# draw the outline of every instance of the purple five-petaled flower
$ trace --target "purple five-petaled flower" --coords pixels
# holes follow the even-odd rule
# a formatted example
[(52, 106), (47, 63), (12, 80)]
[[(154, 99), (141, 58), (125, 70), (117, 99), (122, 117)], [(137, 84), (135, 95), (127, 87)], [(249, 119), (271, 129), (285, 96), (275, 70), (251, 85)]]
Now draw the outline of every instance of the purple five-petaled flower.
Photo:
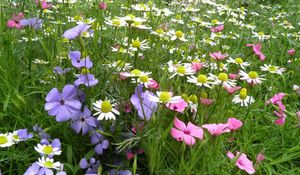
[(91, 157), (89, 161), (89, 162), (84, 158), (81, 159), (79, 163), (80, 168), (83, 169), (87, 169), (86, 172), (86, 174), (97, 174), (99, 166), (100, 166), (100, 161), (95, 159), (94, 157)]
[(88, 30), (91, 26), (91, 25), (84, 24), (80, 24), (72, 28), (65, 31), (63, 35), (63, 37), (69, 39), (73, 39), (81, 35)]
[(90, 69), (93, 65), (93, 64), (90, 59), (89, 57), (83, 58), (81, 58), (81, 52), (79, 51), (72, 51), (69, 53), (69, 57), (71, 60), (71, 62), (74, 67), (79, 68), (86, 67), (84, 68)]
[(103, 150), (108, 148), (109, 146), (109, 141), (105, 139), (104, 138), (101, 134), (95, 131), (94, 131), (92, 135), (91, 136), (91, 144), (92, 144), (96, 145), (94, 149), (95, 151), (98, 155), (102, 155), (103, 154)]
[(91, 111), (85, 105), (84, 110), (84, 111), (79, 113), (73, 117), (73, 123), (71, 124), (71, 128), (74, 129), (78, 134), (81, 130), (82, 131), (82, 135), (85, 135), (88, 131), (92, 130), (92, 129), (97, 127), (97, 120), (92, 116), (91, 115)]
[(28, 133), (27, 130), (28, 129), (20, 129), (16, 131), (19, 139), (21, 140), (19, 141), (25, 141), (33, 137), (33, 134), (32, 133)]
[(20, 21), (20, 25), (23, 26), (28, 26), (32, 27), (36, 30), (39, 30), (37, 29), (41, 28), (42, 24), (43, 21), (41, 19), (37, 18), (31, 18), (29, 19), (23, 19)]

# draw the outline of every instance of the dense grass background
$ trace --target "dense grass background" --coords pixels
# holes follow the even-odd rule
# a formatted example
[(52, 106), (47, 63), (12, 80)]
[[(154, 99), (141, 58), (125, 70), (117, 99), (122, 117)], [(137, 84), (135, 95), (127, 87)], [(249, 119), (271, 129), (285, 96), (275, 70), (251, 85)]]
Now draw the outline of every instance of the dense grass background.
[[(268, 62), (288, 69), (283, 76), (267, 76), (267, 81), (262, 85), (254, 89), (252, 94), (257, 102), (249, 108), (244, 108), (231, 104), (230, 98), (223, 92), (222, 99), (213, 106), (203, 109), (199, 116), (209, 114), (211, 122), (225, 122), (226, 118), (232, 115), (243, 120), (244, 124), (243, 128), (237, 132), (219, 136), (216, 141), (207, 134), (205, 140), (190, 148), (184, 146), (174, 140), (169, 134), (175, 112), (160, 109), (153, 118), (138, 135), (138, 146), (146, 152), (138, 157), (138, 174), (244, 174), (236, 169), (226, 156), (226, 150), (238, 150), (246, 153), (251, 160), (255, 160), (256, 155), (260, 152), (264, 152), (266, 159), (257, 168), (257, 174), (278, 174), (293, 175), (300, 174), (300, 139), (299, 120), (294, 116), (288, 116), (286, 124), (282, 126), (276, 126), (273, 122), (274, 118), (272, 106), (264, 106), (264, 102), (278, 92), (284, 92), (289, 95), (284, 100), (289, 112), (294, 113), (300, 109), (299, 98), (292, 90), (292, 84), (300, 84), (300, 63), (296, 61), (292, 63), (286, 62), (290, 58), (286, 51), (291, 48), (300, 49), (298, 39), (279, 36), (275, 39), (263, 42), (263, 50), (267, 57)], [(22, 128), (27, 128), (32, 131), (33, 125), (38, 124), (54, 138), (61, 139), (63, 154), (57, 158), (65, 165), (65, 170), (70, 174), (82, 174), (78, 164), (83, 155), (89, 157), (93, 155), (93, 147), (89, 143), (89, 137), (78, 135), (70, 129), (68, 123), (58, 123), (44, 111), (45, 96), (54, 87), (62, 88), (66, 84), (71, 83), (74, 79), (70, 73), (65, 77), (54, 76), (52, 69), (56, 66), (70, 67), (71, 65), (67, 58), (68, 51), (80, 48), (76, 42), (64, 43), (61, 36), (63, 31), (75, 25), (67, 22), (66, 16), (72, 16), (83, 14), (86, 18), (91, 17), (95, 18), (99, 24), (103, 24), (103, 16), (126, 16), (129, 12), (125, 10), (120, 10), (120, 4), (134, 3), (130, 0), (126, 1), (118, 0), (109, 4), (108, 11), (100, 11), (97, 6), (98, 1), (74, 4), (74, 6), (62, 5), (55, 13), (43, 14), (44, 24), (41, 30), (35, 31), (27, 28), (20, 31), (7, 28), (6, 23), (13, 13), (24, 12), (26, 17), (33, 17), (40, 14), (33, 1), (15, 1), (20, 5), (13, 7), (10, 0), (1, 0), (0, 16), (0, 133), (9, 132)], [(124, 57), (110, 51), (111, 46), (121, 41), (124, 37), (149, 39), (150, 44), (169, 44), (162, 41), (158, 41), (146, 31), (128, 31), (128, 29), (109, 30), (110, 27), (103, 25), (109, 29), (104, 31), (95, 30), (95, 38), (86, 40), (88, 52), (94, 63), (93, 72), (100, 82), (95, 88), (89, 89), (87, 98), (90, 105), (96, 100), (111, 96), (116, 99), (122, 104), (129, 99), (133, 92), (135, 85), (125, 82), (121, 82), (104, 64)], [(299, 32), (299, 2), (295, 0), (284, 1), (274, 0), (270, 1), (258, 0), (241, 1), (232, 2), (222, 1), (216, 2), (228, 4), (231, 8), (239, 8), (242, 4), (249, 12), (258, 12), (261, 16), (254, 17), (250, 15), (244, 20), (248, 23), (254, 23), (257, 27), (257, 31), (262, 31), (268, 34), (274, 33)], [(176, 79), (172, 82), (168, 81), (168, 73), (160, 69), (160, 65), (171, 59), (180, 59), (180, 55), (169, 55), (159, 47), (154, 47), (144, 53), (146, 60), (136, 63), (139, 69), (153, 72), (152, 77), (160, 82), (161, 89), (174, 89), (176, 93), (199, 94), (199, 90), (187, 87), (182, 79)], [(22, 174), (40, 156), (32, 149), (40, 141), (37, 136), (28, 141), (20, 143), (9, 148), (0, 148), (0, 168), (3, 174)], [(222, 45), (227, 45), (231, 47), (229, 51), (231, 56), (242, 55), (249, 58), (252, 62), (251, 68), (256, 71), (261, 64), (245, 45), (256, 41), (250, 38), (251, 32), (242, 29), (235, 25), (227, 25), (225, 31), (228, 35), (230, 31), (240, 34), (241, 38), (234, 40), (222, 40)], [(136, 114), (128, 114), (122, 113), (117, 122), (116, 131), (112, 133), (115, 137), (107, 137), (112, 143), (121, 143), (125, 140), (124, 133), (128, 132)], [(118, 153), (114, 144), (100, 158), (104, 170), (110, 169), (116, 160), (126, 160), (124, 152)], [(288, 12), (287, 20), (293, 24), (296, 29), (288, 31), (281, 27), (273, 27), (268, 19), (280, 12)], [(221, 49), (221, 45), (214, 47), (199, 46), (199, 54)], [(156, 18), (148, 24), (155, 29), (160, 24), (170, 20)], [(261, 10), (260, 4), (269, 5), (274, 8), (276, 4), (281, 4), (281, 8)], [(195, 33), (196, 37), (201, 38), (208, 35), (210, 31), (202, 30)], [(41, 59), (50, 63), (42, 65), (32, 63), (36, 59)], [(218, 16), (214, 13), (211, 18), (226, 21), (226, 16)], [(159, 8), (167, 7), (162, 1), (154, 1)], [(205, 7), (200, 6), (199, 16), (206, 14)], [(103, 123), (105, 131), (109, 132), (110, 122)], [(133, 166), (133, 161), (124, 161), (130, 170)], [(237, 139), (232, 143), (226, 142), (231, 135)], [(28, 42), (18, 42), (22, 37), (30, 38)], [(172, 27), (188, 32), (185, 26)], [(66, 22), (66, 25), (54, 24), (50, 21)], [(50, 36), (45, 34), (45, 30), (54, 31)], [(188, 115), (182, 115), (186, 122), (189, 118)], [(139, 16), (139, 12), (130, 12), (136, 15)], [(40, 80), (50, 82), (43, 84)], [(35, 36), (40, 39), (34, 41)]]

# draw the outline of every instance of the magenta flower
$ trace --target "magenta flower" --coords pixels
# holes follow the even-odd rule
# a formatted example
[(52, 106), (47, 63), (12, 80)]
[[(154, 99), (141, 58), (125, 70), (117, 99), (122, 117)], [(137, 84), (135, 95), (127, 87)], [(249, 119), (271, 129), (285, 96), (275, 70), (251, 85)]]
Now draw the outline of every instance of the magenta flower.
[(9, 21), (8, 19), (7, 26), (8, 28), (12, 28), (21, 29), (23, 27), (20, 23), (21, 20), (24, 19), (24, 15), (21, 11), (18, 15), (13, 15), (11, 19)]
[(296, 52), (295, 49), (290, 49), (289, 51), (288, 49), (288, 54), (291, 56), (293, 56), (295, 53)]
[(202, 125), (202, 127), (207, 129), (210, 134), (214, 136), (217, 136), (221, 134), (230, 132), (231, 130), (229, 128), (229, 124), (204, 124), (206, 125)]
[(276, 104), (283, 99), (283, 97), (287, 94), (283, 93), (279, 93), (275, 94), (270, 100), (268, 100), (266, 104), (273, 103), (271, 104)]
[(243, 124), (243, 122), (235, 118), (228, 118), (227, 122), (228, 126), (228, 128), (232, 131), (239, 129)]
[(223, 60), (227, 55), (228, 54), (223, 54), (219, 51), (217, 52), (209, 53), (210, 56), (214, 59), (218, 61)]
[(255, 170), (253, 166), (253, 162), (248, 159), (246, 155), (247, 154), (237, 152), (237, 153), (235, 156), (232, 152), (228, 151), (227, 154), (227, 155), (230, 159), (234, 159), (235, 157), (239, 157), (238, 158), (235, 164), (236, 164), (236, 166), (240, 169), (245, 171), (249, 174), (254, 174), (255, 172)]
[(184, 141), (186, 145), (194, 145), (195, 143), (195, 138), (193, 137), (199, 138), (201, 141), (203, 138), (203, 130), (202, 128), (195, 125), (190, 122), (186, 125), (185, 124), (185, 123), (181, 121), (177, 118), (175, 117), (174, 121), (174, 125), (176, 128), (173, 127), (171, 130), (171, 134), (173, 138), (174, 138), (178, 141)]
[(240, 86), (232, 87), (228, 87), (226, 86), (224, 87), (229, 94), (232, 94), (241, 89), (241, 87)]
[(104, 2), (100, 2), (98, 6), (99, 6), (99, 9), (104, 10), (108, 9), (107, 8), (107, 4)]
[(204, 64), (203, 63), (193, 62), (192, 63), (192, 67), (191, 65), (192, 70), (194, 70), (196, 72), (200, 71), (202, 68)]
[(265, 60), (265, 56), (261, 51), (261, 47), (263, 46), (259, 43), (255, 44), (246, 44), (246, 46), (251, 47), (252, 47), (253, 51), (255, 55), (259, 56), (260, 60), (260, 61), (264, 61)]
[(49, 4), (44, 0), (36, 0), (36, 5), (41, 7), (43, 9), (47, 9), (51, 7), (52, 5), (53, 4)]
[(220, 26), (210, 28), (211, 32), (217, 33), (220, 32), (224, 29), (224, 25), (218, 25)]
[(178, 102), (166, 104), (166, 107), (170, 109), (178, 112), (182, 112), (184, 111), (187, 106), (188, 108), (188, 103), (186, 102), (182, 99), (181, 98)]
[(213, 99), (204, 98), (200, 98), (200, 103), (206, 106), (207, 106), (211, 105), (214, 101)]
[(262, 162), (265, 158), (265, 155), (263, 153), (259, 153), (256, 158), (256, 163), (258, 163), (258, 164)]

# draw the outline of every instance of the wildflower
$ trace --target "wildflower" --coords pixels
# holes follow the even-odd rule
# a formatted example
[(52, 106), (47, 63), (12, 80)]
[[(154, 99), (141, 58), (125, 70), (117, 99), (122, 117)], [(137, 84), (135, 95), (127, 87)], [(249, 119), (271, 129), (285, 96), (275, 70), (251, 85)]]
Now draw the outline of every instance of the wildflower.
[(135, 90), (135, 94), (132, 95), (130, 100), (134, 107), (138, 112), (138, 116), (142, 119), (144, 119), (149, 120), (153, 112), (155, 112), (157, 109), (157, 103), (150, 101), (149, 96), (154, 94), (152, 92), (148, 91), (143, 92), (142, 90), (142, 86), (138, 86)]
[(259, 43), (255, 44), (246, 44), (246, 46), (251, 47), (252, 47), (253, 51), (255, 55), (259, 56), (260, 60), (260, 61), (264, 61), (265, 60), (265, 56), (261, 51), (261, 47), (263, 46)]
[(220, 26), (212, 27), (210, 28), (211, 32), (217, 33), (222, 31), (224, 29), (224, 25), (218, 25)]
[(36, 30), (39, 30), (37, 29), (41, 28), (42, 24), (43, 21), (41, 19), (37, 18), (30, 18), (28, 19), (23, 19), (20, 21), (20, 25), (23, 26), (27, 26), (32, 27)]
[(235, 118), (228, 118), (227, 122), (228, 126), (228, 128), (232, 131), (239, 129), (243, 124), (243, 122)]
[(66, 68), (64, 69), (59, 66), (57, 66), (53, 69), (53, 73), (60, 75), (61, 75), (65, 74), (71, 70), (71, 68)]
[(217, 136), (221, 134), (230, 132), (231, 130), (229, 128), (229, 124), (206, 124), (201, 126), (206, 129), (207, 129), (210, 134), (214, 136)]
[(107, 4), (104, 2), (99, 2), (98, 7), (100, 8), (98, 9), (105, 10), (107, 9)]
[(184, 42), (189, 41), (185, 38), (185, 34), (181, 31), (177, 31), (171, 30), (166, 34), (168, 35), (172, 38), (169, 39), (172, 41), (176, 40), (180, 40)]
[(69, 54), (69, 59), (70, 57), (73, 66), (77, 68), (81, 68), (84, 67), (88, 69), (90, 69), (93, 65), (93, 63), (91, 62), (89, 57), (88, 56), (85, 58), (81, 59), (81, 55), (82, 56), (80, 51), (71, 51)]
[(84, 34), (91, 26), (91, 25), (84, 24), (80, 24), (72, 28), (65, 31), (63, 35), (63, 37), (68, 39), (71, 40), (69, 39), (74, 39), (79, 36)]
[(95, 151), (98, 155), (102, 155), (103, 154), (103, 150), (108, 148), (109, 146), (109, 141), (103, 138), (103, 136), (99, 133), (95, 131), (94, 131), (91, 136), (91, 144), (92, 144), (96, 145), (94, 149)]
[(181, 76), (190, 75), (194, 74), (196, 72), (189, 66), (191, 65), (185, 64), (177, 67), (176, 68), (175, 73), (174, 73), (169, 77), (170, 79), (177, 75)]
[(139, 38), (135, 39), (136, 40), (132, 39), (132, 42), (130, 47), (129, 50), (134, 51), (138, 51), (139, 49), (141, 50), (145, 50), (150, 48), (148, 45), (148, 44), (147, 40), (139, 41)]
[(228, 78), (228, 74), (223, 72), (222, 72), (217, 75), (219, 76), (212, 75), (214, 74), (209, 73), (209, 77), (210, 75), (214, 80), (215, 84), (220, 85), (222, 85), (224, 87), (232, 87), (236, 86), (235, 80), (230, 79)]
[(111, 104), (110, 101), (106, 100), (105, 101), (99, 100), (92, 104), (94, 105), (93, 109), (97, 111), (93, 116), (98, 115), (98, 120), (104, 120), (102, 119), (108, 120), (112, 119), (114, 120), (116, 119), (115, 115), (120, 115), (120, 112), (114, 108), (115, 106), (115, 104)]
[(170, 103), (167, 105), (165, 106), (172, 110), (179, 112), (183, 113), (182, 112), (186, 109), (184, 108), (188, 107), (188, 104), (185, 100), (182, 99), (178, 100), (178, 101), (174, 103)]
[(270, 35), (263, 34), (265, 33), (263, 32), (251, 32), (255, 35), (253, 35), (254, 38), (258, 38), (260, 41), (264, 41), (265, 39), (269, 39), (270, 37)]
[(265, 158), (265, 155), (263, 153), (259, 153), (256, 158), (256, 163), (258, 163), (258, 164), (262, 162)]
[(275, 120), (275, 124), (279, 125), (283, 125), (285, 123), (286, 115), (283, 110), (278, 110), (280, 111), (274, 111), (274, 113), (278, 118), (279, 119)]
[(60, 155), (62, 151), (61, 150), (61, 143), (59, 139), (54, 139), (51, 143), (51, 145), (48, 140), (44, 139), (43, 139), (38, 145), (34, 147), (35, 150), (42, 155), (47, 155), (49, 157), (53, 157), (55, 155)]
[(174, 122), (174, 126), (176, 126), (171, 129), (171, 134), (173, 138), (174, 138), (178, 141), (184, 141), (186, 145), (194, 145), (195, 143), (195, 137), (200, 139), (201, 141), (203, 138), (203, 130), (202, 128), (195, 125), (190, 122), (186, 125), (186, 124), (175, 117)]
[(291, 56), (295, 55), (295, 51), (296, 53), (295, 49), (290, 49), (289, 51), (288, 49), (288, 54)]
[(56, 116), (56, 121), (61, 122), (69, 120), (75, 114), (79, 111), (81, 107), (81, 103), (77, 98), (77, 90), (74, 85), (66, 85), (63, 89), (62, 93), (59, 93), (58, 89), (54, 88), (47, 94), (46, 98), (46, 102), (44, 107), (50, 116)]
[(55, 169), (58, 170), (60, 168), (61, 164), (60, 162), (54, 162), (54, 159), (42, 157), (43, 158), (39, 158), (37, 163), (39, 166), (51, 169)]
[(240, 71), (241, 78), (239, 79), (244, 80), (246, 80), (248, 84), (249, 83), (251, 85), (261, 84), (263, 79), (264, 81), (265, 79), (260, 77), (258, 73), (254, 71), (250, 71), (249, 73), (243, 72), (245, 71)]
[(99, 166), (100, 166), (100, 161), (95, 159), (94, 157), (91, 157), (89, 161), (89, 162), (84, 158), (81, 159), (79, 163), (80, 168), (82, 169), (86, 169), (86, 174), (97, 174)]
[(34, 163), (28, 168), (24, 174), (25, 175), (37, 175), (39, 172), (40, 168), (39, 164), (35, 162), (36, 163)]
[(254, 98), (252, 96), (248, 96), (247, 93), (247, 89), (243, 88), (244, 89), (241, 89), (239, 94), (234, 96), (233, 100), (231, 101), (236, 104), (240, 104), (242, 106), (249, 106), (247, 105), (251, 104), (255, 102)]
[(96, 79), (94, 75), (89, 73), (91, 72), (88, 70), (90, 69), (84, 68), (81, 70), (81, 74), (78, 76), (77, 77), (78, 79), (74, 81), (74, 84), (77, 86), (82, 85), (80, 84), (84, 84), (87, 87), (91, 87), (96, 85), (97, 83), (98, 85), (98, 79)]
[(74, 129), (78, 134), (81, 130), (82, 131), (82, 135), (84, 135), (90, 130), (97, 127), (96, 123), (95, 118), (91, 116), (91, 111), (85, 105), (84, 110), (84, 111), (73, 117), (73, 123), (71, 124), (71, 128)]
[(250, 63), (246, 62), (243, 62), (245, 61), (241, 58), (239, 57), (235, 59), (231, 58), (230, 57), (227, 61), (228, 63), (232, 63), (237, 65), (241, 67), (243, 69), (244, 69), (249, 66), (250, 66)]
[(107, 65), (110, 67), (113, 67), (114, 68), (118, 71), (127, 71), (132, 68), (132, 65), (129, 63), (127, 63), (121, 60), (117, 60), (119, 61), (115, 61), (112, 63)]
[(239, 86), (235, 86), (233, 87), (224, 87), (229, 94), (232, 94), (241, 89), (241, 87)]
[(43, 9), (47, 9), (51, 7), (52, 5), (47, 3), (46, 0), (36, 0), (36, 5), (41, 7)]
[(210, 56), (217, 61), (223, 60), (227, 55), (228, 54), (223, 54), (219, 51), (217, 52), (209, 53)]
[(285, 68), (280, 68), (277, 66), (270, 65), (264, 64), (264, 66), (260, 66), (261, 70), (263, 71), (267, 71), (271, 73), (276, 74), (282, 75), (282, 74), (285, 70)]
[(23, 27), (20, 23), (21, 20), (24, 19), (24, 14), (21, 12), (16, 15), (12, 15), (12, 18), (11, 19), (7, 21), (7, 26), (8, 28), (12, 28), (21, 29)]
[(126, 22), (121, 18), (117, 17), (114, 17), (114, 18), (110, 20), (106, 20), (105, 23), (108, 25), (115, 27), (119, 27), (126, 26)]
[(193, 76), (186, 78), (188, 79), (187, 82), (189, 82), (201, 87), (202, 86), (209, 88), (211, 88), (211, 85), (215, 84), (214, 83), (214, 78), (209, 76), (208, 78), (205, 74), (199, 74), (198, 77), (196, 77), (192, 75)]
[(156, 102), (165, 103), (168, 105), (168, 103), (174, 103), (178, 102), (181, 98), (180, 96), (174, 96), (173, 98), (173, 93), (171, 92), (164, 91), (162, 92), (158, 91), (156, 92), (157, 96), (151, 95), (150, 93), (149, 97), (150, 101)]
[(7, 135), (6, 133), (4, 134), (0, 133), (0, 147), (9, 147), (13, 145), (14, 144), (12, 134), (8, 133)]
[(28, 129), (20, 129), (18, 130), (13, 132), (12, 137), (13, 141), (16, 142), (25, 141), (33, 137), (32, 133), (28, 133), (27, 130)]
[(255, 170), (253, 166), (253, 162), (248, 159), (246, 155), (246, 154), (238, 152), (237, 153), (235, 156), (232, 152), (228, 151), (227, 154), (227, 156), (231, 159), (235, 159), (233, 158), (238, 157), (236, 162), (235, 163), (238, 168), (245, 171), (249, 174), (254, 174), (255, 172)]
[(138, 69), (135, 69), (129, 72), (121, 72), (120, 75), (126, 78), (131, 77), (137, 77), (149, 75), (152, 73), (150, 72), (144, 72)]
[(203, 63), (196, 62), (192, 62), (191, 68), (195, 71), (193, 72), (197, 72), (201, 70), (203, 66)]

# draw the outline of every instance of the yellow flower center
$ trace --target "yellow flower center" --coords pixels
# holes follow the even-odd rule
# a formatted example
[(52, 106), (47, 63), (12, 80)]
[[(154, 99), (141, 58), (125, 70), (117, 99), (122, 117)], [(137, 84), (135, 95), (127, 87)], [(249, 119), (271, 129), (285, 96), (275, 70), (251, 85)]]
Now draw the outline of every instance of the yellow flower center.
[(118, 60), (117, 62), (117, 66), (120, 67), (124, 67), (125, 66), (125, 62), (121, 60)]
[(47, 154), (51, 154), (53, 151), (53, 150), (52, 146), (48, 145), (43, 148), (43, 153)]
[(241, 65), (243, 63), (243, 59), (241, 58), (237, 58), (236, 57), (235, 62)]
[(13, 135), (13, 139), (18, 140), (19, 140), (19, 136), (16, 134), (17, 135)]
[(239, 95), (240, 99), (245, 100), (247, 96), (247, 92), (245, 92), (241, 91)]
[(258, 77), (259, 76), (257, 72), (253, 71), (250, 71), (248, 74), (248, 76), (252, 79), (254, 79)]
[(121, 22), (119, 19), (113, 19), (112, 22), (113, 25), (120, 26)]
[(181, 20), (181, 15), (179, 14), (177, 14), (175, 18), (177, 20)]
[(145, 83), (148, 82), (149, 78), (146, 74), (145, 76), (140, 76), (140, 78), (139, 78), (141, 82)]
[(109, 101), (103, 101), (101, 105), (101, 110), (104, 114), (105, 113), (111, 112), (112, 108), (112, 106)]
[(259, 36), (263, 36), (264, 34), (264, 32), (258, 32), (258, 33)]
[(81, 74), (86, 74), (90, 73), (89, 69), (85, 68), (84, 68), (82, 69), (81, 70)]
[(159, 100), (160, 98), (160, 101), (164, 102), (168, 102), (170, 100), (171, 96), (169, 92), (162, 92), (160, 95)]
[(138, 26), (142, 25), (142, 23), (138, 21), (135, 21), (133, 24), (133, 26)]
[(215, 19), (210, 22), (214, 25), (218, 23), (219, 23), (219, 21)]
[(197, 77), (197, 81), (201, 83), (206, 83), (207, 81), (207, 76), (203, 74), (201, 74)]
[(54, 165), (53, 164), (51, 161), (46, 161), (43, 165), (48, 168), (53, 168)]
[(141, 47), (141, 42), (139, 40), (135, 40), (133, 41), (132, 42), (132, 47), (139, 48)]
[(134, 21), (135, 17), (134, 15), (130, 14), (125, 17), (129, 18), (129, 20), (126, 20), (129, 22)]
[(3, 136), (0, 136), (0, 146), (2, 144), (6, 144), (8, 141), (7, 137)]
[(228, 79), (228, 75), (225, 73), (219, 73), (218, 78), (219, 80), (223, 81), (227, 81)]
[(183, 33), (182, 31), (176, 31), (175, 34), (177, 38), (182, 38), (184, 34)]
[(222, 63), (220, 63), (219, 66), (219, 68), (222, 68), (220, 69), (224, 68), (225, 65)]
[(135, 69), (131, 71), (131, 74), (136, 75), (134, 76), (139, 76), (141, 73), (141, 71), (137, 69)]
[(179, 66), (179, 68), (178, 66), (176, 70), (177, 72), (177, 73), (181, 74), (185, 74), (186, 70), (187, 69), (183, 66)]
[(160, 28), (156, 30), (156, 33), (160, 34), (164, 34), (164, 30)]
[(246, 92), (247, 94), (247, 89), (245, 88), (243, 88), (239, 91), (242, 92)]
[(268, 70), (271, 71), (276, 71), (278, 69), (274, 66), (270, 66)]

